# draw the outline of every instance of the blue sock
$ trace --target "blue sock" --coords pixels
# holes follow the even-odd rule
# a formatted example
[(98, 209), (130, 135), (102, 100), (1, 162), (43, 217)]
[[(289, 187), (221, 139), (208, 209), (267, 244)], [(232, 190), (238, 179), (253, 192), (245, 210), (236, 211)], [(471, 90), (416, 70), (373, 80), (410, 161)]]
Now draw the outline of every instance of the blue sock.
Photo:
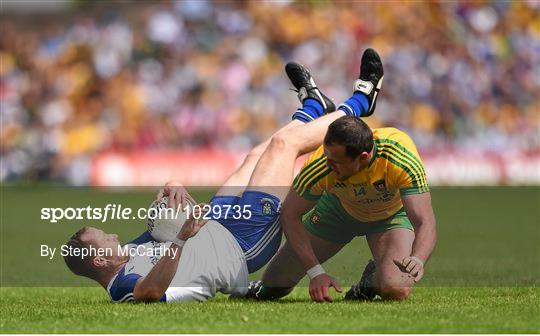
[(322, 104), (316, 100), (312, 98), (305, 99), (301, 108), (300, 108), (293, 114), (292, 119), (298, 120), (306, 123), (310, 121), (314, 120), (324, 114), (324, 110)]
[(355, 92), (352, 97), (347, 100), (338, 107), (338, 109), (344, 111), (348, 115), (357, 117), (361, 117), (368, 111), (369, 107), (369, 103), (367, 97), (364, 93), (360, 92)]

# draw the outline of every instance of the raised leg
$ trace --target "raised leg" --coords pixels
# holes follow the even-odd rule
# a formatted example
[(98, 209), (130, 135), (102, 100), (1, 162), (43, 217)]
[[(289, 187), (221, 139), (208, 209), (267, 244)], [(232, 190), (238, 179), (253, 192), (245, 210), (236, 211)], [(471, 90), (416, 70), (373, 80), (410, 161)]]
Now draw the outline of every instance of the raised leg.
[[(222, 188), (218, 191), (217, 195), (238, 195), (242, 193), (247, 185), (256, 186), (288, 186), (291, 181), (292, 170), (289, 166), (294, 167), (295, 159), (302, 151), (309, 152), (309, 148), (313, 149), (321, 143), (328, 125), (339, 116), (343, 115), (347, 112), (341, 112), (336, 116), (326, 117), (330, 122), (318, 122), (318, 119), (329, 113), (335, 111), (335, 106), (332, 100), (321, 92), (308, 69), (298, 63), (290, 62), (284, 67), (287, 75), (298, 93), (298, 97), (302, 105), (292, 114), (293, 121), (274, 134), (271, 139), (260, 144), (251, 151), (240, 168), (225, 182)], [(286, 179), (276, 179), (276, 175), (280, 175), (280, 164), (286, 160), (290, 160), (289, 165), (284, 168)], [(281, 154), (286, 158), (275, 165), (263, 169), (268, 161), (276, 161)], [(275, 190), (261, 190), (271, 194), (275, 194)], [(268, 178), (261, 178), (260, 175), (271, 174)], [(258, 163), (263, 153), (264, 157), (263, 163)]]
[(293, 120), (279, 130), (269, 139), (258, 145), (251, 150), (244, 160), (242, 164), (224, 183), (215, 195), (240, 195), (245, 189), (249, 182), (256, 165), (262, 155), (270, 143), (272, 138), (282, 132), (300, 127), (304, 125), (303, 121)]
[(294, 169), (296, 158), (301, 155), (312, 151), (322, 144), (325, 135), (328, 127), (332, 122), (346, 114), (341, 111), (336, 111), (301, 126), (279, 132), (273, 137), (262, 155), (256, 165), (248, 185), (248, 190), (255, 190), (270, 193), (284, 201), (293, 179)]

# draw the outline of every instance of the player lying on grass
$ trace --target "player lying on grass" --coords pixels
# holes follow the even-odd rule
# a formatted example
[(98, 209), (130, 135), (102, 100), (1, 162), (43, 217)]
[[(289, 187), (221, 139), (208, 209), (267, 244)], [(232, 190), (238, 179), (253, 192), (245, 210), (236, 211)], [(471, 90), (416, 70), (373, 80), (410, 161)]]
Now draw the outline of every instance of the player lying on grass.
[[(309, 290), (311, 298), (316, 301), (331, 301), (329, 286), (341, 291), (336, 280), (326, 273), (320, 264), (331, 258), (356, 236), (365, 236), (374, 259), (369, 261), (359, 282), (346, 293), (345, 299), (372, 300), (377, 295), (389, 300), (403, 300), (410, 296), (413, 285), (421, 279), (424, 273), (424, 265), (430, 256), (436, 243), (436, 230), (430, 195), (422, 161), (412, 140), (403, 132), (394, 128), (370, 129), (360, 118), (344, 117), (333, 122), (329, 127), (324, 139), (324, 143), (307, 161), (295, 179), (293, 188), (287, 197), (282, 208), (281, 223), (287, 241), (270, 263), (263, 276), (262, 282), (252, 282), (248, 296), (260, 299), (275, 299), (287, 295), (307, 272), (310, 279)], [(356, 112), (360, 106), (355, 98), (362, 99), (357, 92), (339, 108)], [(373, 76), (382, 79), (383, 74), (382, 63), (371, 65), (380, 69), (369, 71)], [(365, 85), (361, 80), (357, 85)]]
[[(235, 205), (250, 206), (250, 217), (234, 218), (231, 211), (229, 217), (213, 215), (212, 220), (197, 222), (194, 217), (186, 222), (177, 236), (166, 245), (174, 251), (160, 257), (146, 255), (129, 257), (115, 253), (111, 256), (92, 256), (84, 259), (69, 255), (65, 257), (66, 264), (75, 274), (92, 278), (105, 288), (114, 302), (142, 301), (146, 302), (161, 301), (173, 302), (196, 300), (203, 301), (215, 295), (217, 291), (238, 296), (246, 295), (248, 287), (248, 273), (256, 271), (268, 262), (278, 249), (281, 241), (281, 231), (279, 223), (280, 205), (290, 189), (295, 161), (299, 155), (313, 151), (321, 144), (328, 125), (345, 114), (354, 113), (355, 118), (364, 114), (372, 114), (379, 82), (364, 81), (372, 87), (360, 95), (364, 106), (354, 111), (339, 111), (324, 115), (335, 110), (334, 103), (321, 93), (307, 71), (299, 64), (289, 63), (286, 68), (289, 77), (299, 93), (303, 106), (293, 114), (293, 121), (284, 127), (265, 142), (254, 148), (246, 158), (242, 165), (225, 183), (211, 201), (212, 209), (216, 206), (225, 208)], [(119, 242), (116, 234), (108, 234), (95, 228), (85, 227), (77, 232), (66, 245), (78, 248), (108, 248), (112, 251), (118, 251)], [(170, 206), (176, 207), (190, 197), (182, 186), (176, 183), (169, 183), (158, 196), (169, 196)], [(162, 248), (163, 243), (152, 241), (150, 234), (146, 233), (132, 242), (134, 246), (144, 243), (146, 248)], [(371, 50), (367, 50), (362, 62), (369, 62), (376, 54)], [(364, 77), (370, 78), (369, 69), (362, 72)], [(218, 213), (226, 214), (225, 210)]]

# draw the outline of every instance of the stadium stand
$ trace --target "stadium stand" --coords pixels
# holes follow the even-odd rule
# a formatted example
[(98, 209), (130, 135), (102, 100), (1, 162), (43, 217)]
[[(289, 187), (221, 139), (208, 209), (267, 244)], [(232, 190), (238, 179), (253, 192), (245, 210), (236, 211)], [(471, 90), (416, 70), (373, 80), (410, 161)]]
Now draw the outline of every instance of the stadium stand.
[(1, 129), (1, 158), (0, 181), (51, 180), (79, 184), (91, 183), (93, 162), (103, 153), (197, 150), (245, 151), (288, 120), (297, 103), (283, 72), (283, 65), (290, 60), (299, 60), (313, 70), (321, 87), (339, 102), (349, 95), (362, 50), (369, 45), (378, 49), (385, 63), (385, 82), (377, 113), (367, 120), (372, 127), (395, 126), (409, 132), (423, 153), (460, 152), (471, 156), (502, 152), (526, 155), (540, 152), (540, 30), (537, 1), (403, 2), (398, 6), (376, 3), (334, 1), (314, 2), (210, 2), (190, 1), (139, 3), (136, 10), (121, 2), (108, 6), (81, 2), (67, 10), (39, 15), (4, 13), (1, 25), (0, 55)]

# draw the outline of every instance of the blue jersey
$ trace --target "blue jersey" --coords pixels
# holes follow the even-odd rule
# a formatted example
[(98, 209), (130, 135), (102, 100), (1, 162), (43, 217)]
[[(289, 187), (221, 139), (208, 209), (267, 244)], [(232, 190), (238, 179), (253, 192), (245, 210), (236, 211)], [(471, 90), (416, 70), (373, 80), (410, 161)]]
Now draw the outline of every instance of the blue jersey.
[[(232, 294), (236, 296), (243, 296), (247, 290), (248, 282), (248, 272), (245, 257), (237, 241), (228, 230), (215, 221), (210, 221), (193, 237), (188, 240), (182, 250), (177, 270), (170, 285), (160, 301), (172, 302), (189, 301), (204, 301), (214, 296), (218, 291), (227, 294)], [(163, 251), (167, 251), (170, 243), (160, 243), (153, 241), (140, 244), (128, 244), (127, 247), (134, 248), (143, 253), (133, 255), (109, 283), (107, 290), (113, 302), (130, 302), (134, 300), (133, 291), (138, 280), (148, 274), (157, 263), (163, 255)]]

